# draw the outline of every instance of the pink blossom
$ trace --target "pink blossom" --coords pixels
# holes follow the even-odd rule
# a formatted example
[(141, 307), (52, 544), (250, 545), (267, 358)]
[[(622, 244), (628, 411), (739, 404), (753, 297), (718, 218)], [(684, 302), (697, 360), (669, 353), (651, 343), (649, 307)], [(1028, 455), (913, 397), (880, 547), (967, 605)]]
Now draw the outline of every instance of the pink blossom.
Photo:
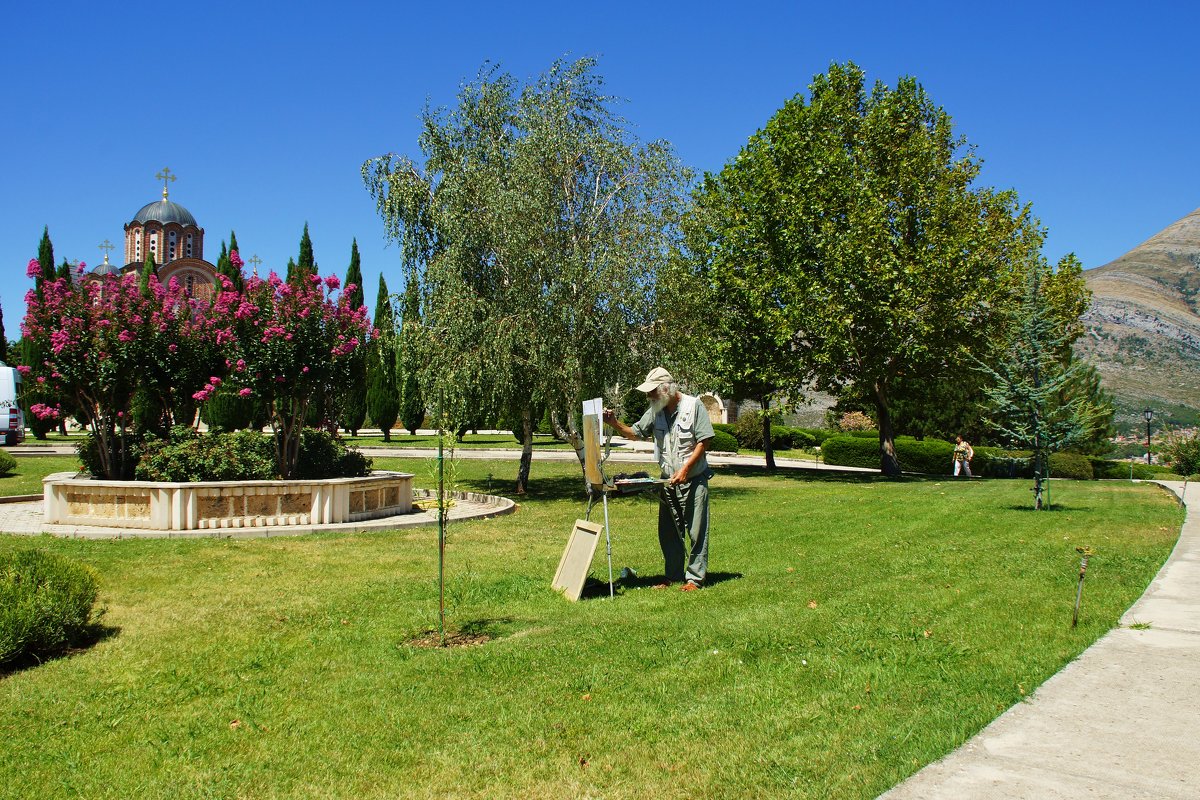
[(237, 250), (231, 250), (229, 253), (229, 259), (231, 264), (235, 267), (239, 269), (243, 268), (244, 263)]
[(27, 277), (32, 278), (39, 277), (42, 273), (40, 263), (36, 257), (28, 261), (26, 273)]
[(330, 275), (325, 278), (325, 285), (330, 290), (335, 290), (339, 288), (340, 284), (339, 278), (335, 275)]
[(247, 397), (252, 394), (252, 390), (249, 388), (243, 388), (238, 391), (239, 396), (243, 397)]
[(87, 266), (86, 262), (82, 261), (80, 261), (77, 268), (78, 272), (82, 273), (86, 267)]
[(31, 367), (24, 365), (20, 365), (15, 368), (24, 376), (28, 376), (31, 372)]
[(302, 374), (307, 374), (310, 370), (311, 369), (307, 366), (302, 367)]
[(122, 330), (118, 335), (118, 340), (124, 343), (128, 343), (134, 340), (134, 334), (127, 330)]
[(168, 352), (173, 353), (177, 352), (178, 348), (177, 344), (172, 343), (168, 345)]
[(219, 377), (210, 377), (209, 381), (214, 387), (220, 385), (222, 381)]

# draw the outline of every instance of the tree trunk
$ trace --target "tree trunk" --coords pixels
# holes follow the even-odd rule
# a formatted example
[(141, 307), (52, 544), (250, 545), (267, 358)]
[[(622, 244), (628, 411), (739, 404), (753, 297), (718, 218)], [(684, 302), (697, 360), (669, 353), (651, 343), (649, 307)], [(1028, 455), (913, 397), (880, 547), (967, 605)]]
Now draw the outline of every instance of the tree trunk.
[(763, 440), (766, 470), (773, 471), (776, 469), (771, 432), (771, 420), (769, 412), (769, 396), (763, 396), (760, 400), (762, 425), (763, 427)]
[(528, 488), (532, 457), (533, 429), (532, 409), (527, 405), (522, 410), (522, 448), (516, 485), (516, 493), (523, 496)]
[(880, 453), (881, 459), (881, 472), (887, 477), (900, 477), (901, 471), (895, 451), (894, 433), (887, 400), (885, 387), (877, 382), (873, 387), (879, 430)]

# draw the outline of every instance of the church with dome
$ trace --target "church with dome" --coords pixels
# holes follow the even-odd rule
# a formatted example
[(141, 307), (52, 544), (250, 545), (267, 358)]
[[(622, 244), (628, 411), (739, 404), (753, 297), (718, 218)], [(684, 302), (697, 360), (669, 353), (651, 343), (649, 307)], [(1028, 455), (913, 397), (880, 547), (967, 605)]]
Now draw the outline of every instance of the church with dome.
[(106, 252), (103, 263), (90, 272), (91, 276), (99, 277), (109, 274), (140, 274), (148, 256), (153, 258), (160, 281), (165, 285), (174, 277), (190, 294), (198, 298), (212, 297), (218, 284), (216, 267), (204, 259), (204, 229), (200, 227), (191, 212), (168, 197), (167, 182), (175, 177), (165, 170), (157, 176), (164, 181), (161, 200), (149, 203), (138, 210), (125, 226), (123, 266), (111, 263)]

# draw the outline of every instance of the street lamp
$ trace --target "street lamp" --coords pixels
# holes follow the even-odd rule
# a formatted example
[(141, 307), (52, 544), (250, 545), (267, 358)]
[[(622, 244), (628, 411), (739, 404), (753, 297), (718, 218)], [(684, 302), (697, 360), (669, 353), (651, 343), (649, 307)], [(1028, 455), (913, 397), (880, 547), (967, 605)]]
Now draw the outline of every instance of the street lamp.
[(1148, 408), (1144, 410), (1143, 414), (1146, 421), (1147, 437), (1147, 448), (1146, 459), (1148, 466), (1151, 462), (1151, 423), (1153, 416), (1153, 411)]

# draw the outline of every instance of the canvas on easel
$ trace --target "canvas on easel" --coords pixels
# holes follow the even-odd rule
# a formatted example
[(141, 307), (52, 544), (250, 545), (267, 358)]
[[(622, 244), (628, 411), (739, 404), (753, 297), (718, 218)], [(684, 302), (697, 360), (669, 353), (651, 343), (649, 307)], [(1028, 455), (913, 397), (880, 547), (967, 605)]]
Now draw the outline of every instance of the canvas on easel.
[(584, 520), (576, 520), (569, 540), (562, 556), (551, 586), (561, 592), (571, 601), (577, 601), (580, 597), (604, 526)]

